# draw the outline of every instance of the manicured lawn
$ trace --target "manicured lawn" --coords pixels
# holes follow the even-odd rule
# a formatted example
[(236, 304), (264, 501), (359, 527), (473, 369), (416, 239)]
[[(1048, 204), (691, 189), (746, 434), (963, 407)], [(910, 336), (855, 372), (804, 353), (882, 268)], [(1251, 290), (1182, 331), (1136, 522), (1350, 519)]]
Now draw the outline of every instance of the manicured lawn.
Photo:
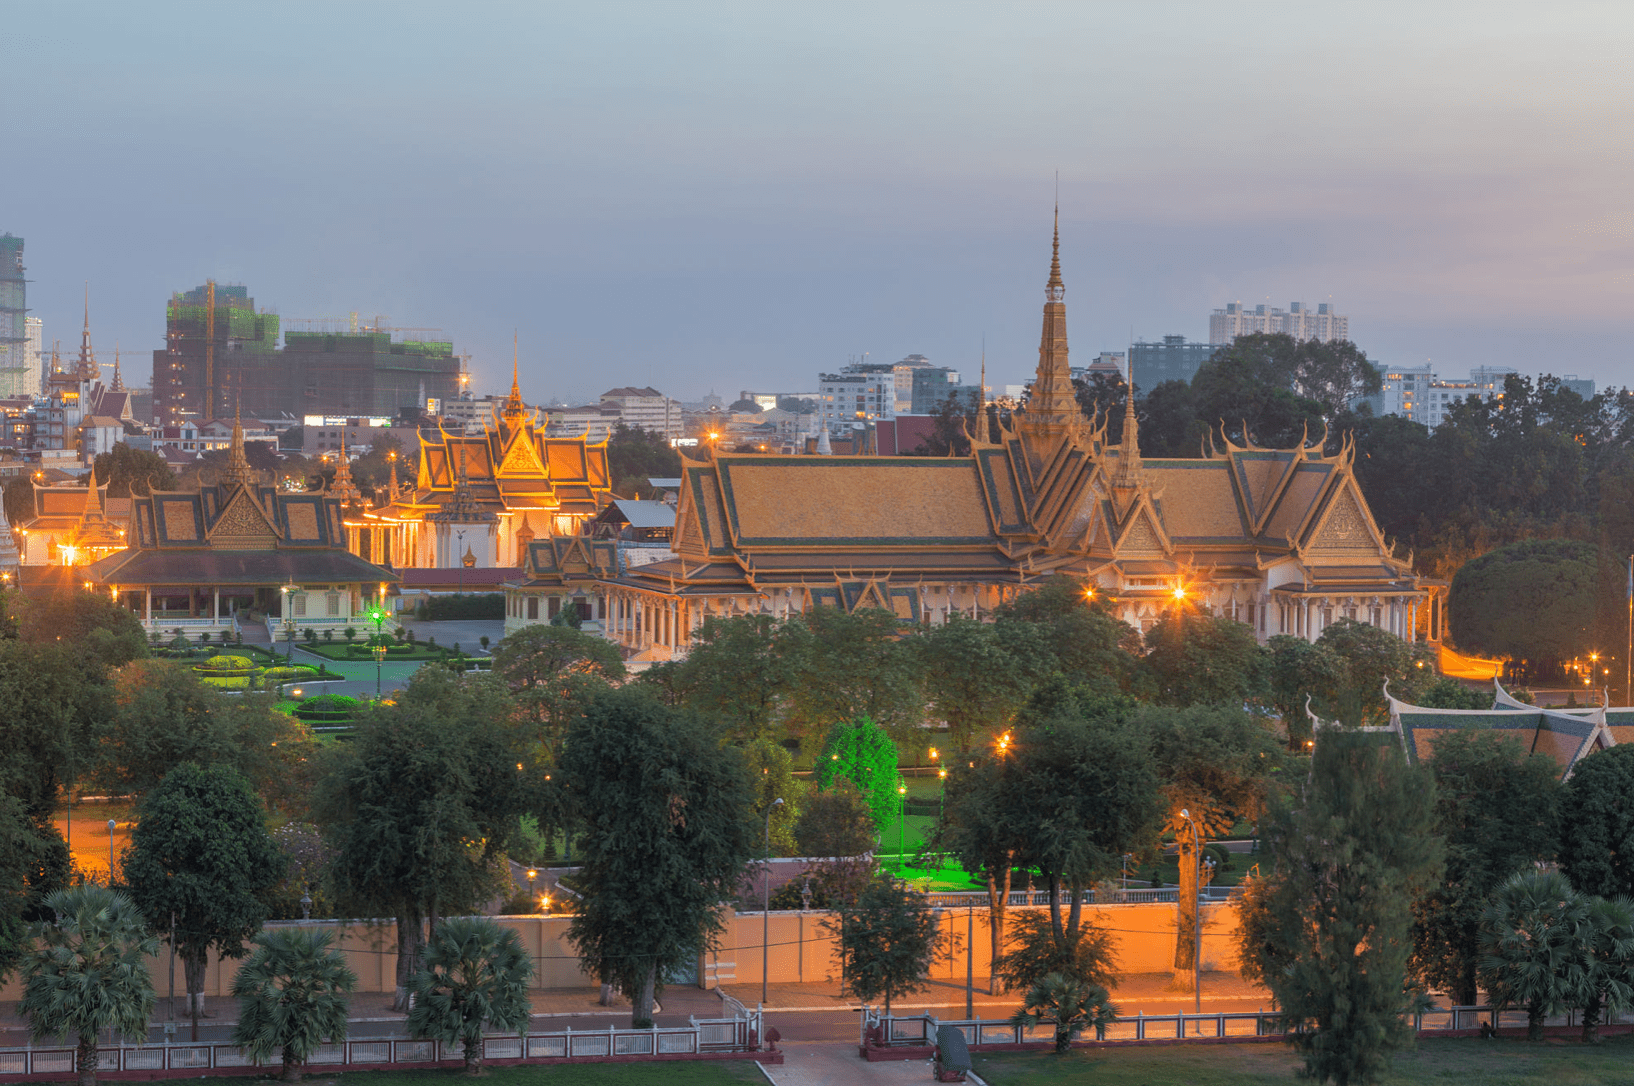
[[(498, 1086), (675, 1086), (722, 1086), (739, 1083), (766, 1083), (765, 1078), (751, 1059), (711, 1061), (664, 1061), (647, 1063), (530, 1065), (484, 1068), (483, 1081)], [(371, 1071), (336, 1074), (309, 1073), (305, 1081), (343, 1086), (447, 1086), (468, 1080), (458, 1068), (441, 1070)], [(160, 1080), (162, 1084), (198, 1086), (198, 1077), (188, 1079)], [(222, 1082), (252, 1082), (256, 1079), (218, 1079)]]
[[(1268, 1082), (1293, 1082), (1302, 1063), (1294, 1050), (1281, 1044), (1205, 1045), (1078, 1049), (1058, 1058), (1053, 1053), (975, 1054), (975, 1071), (993, 1086), (1256, 1086)], [(1416, 1050), (1396, 1057), (1392, 1072), (1381, 1080), (1381, 1086), (1412, 1086), (1453, 1082), (1500, 1086), (1621, 1086), (1634, 1080), (1634, 1039), (1619, 1036), (1594, 1047), (1558, 1040), (1536, 1045), (1518, 1040), (1451, 1039), (1422, 1041)]]
[[(335, 661), (374, 663), (372, 653), (364, 652), (360, 655), (351, 654), (352, 643), (338, 639), (333, 641), (297, 642), (297, 647)], [(386, 662), (410, 661), (424, 661), (442, 658), (442, 647), (427, 647), (423, 643), (415, 642), (411, 653), (387, 653)], [(361, 649), (365, 643), (360, 637), (355, 644)]]

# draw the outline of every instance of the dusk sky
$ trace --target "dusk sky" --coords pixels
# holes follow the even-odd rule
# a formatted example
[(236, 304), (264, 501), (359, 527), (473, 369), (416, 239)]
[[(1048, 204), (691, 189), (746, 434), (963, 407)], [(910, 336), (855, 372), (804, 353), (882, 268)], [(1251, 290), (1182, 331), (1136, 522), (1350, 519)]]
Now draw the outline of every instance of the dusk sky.
[(146, 383), (169, 295), (213, 279), (246, 284), (257, 303), (290, 318), (384, 314), (397, 326), (437, 327), (472, 359), (477, 392), (508, 384), (513, 330), (520, 338), (524, 395), (584, 401), (615, 385), (650, 384), (689, 401), (711, 390), (807, 391), (854, 355), (889, 362), (915, 352), (975, 374), (985, 333), (990, 383), (1022, 382), (1035, 367), (1057, 170), (1070, 337), (1075, 360), (1172, 333), (1205, 339), (1209, 311), (1228, 302), (1334, 304), (1367, 354), (1392, 366), (1432, 361), (1445, 376), (1488, 362), (1634, 385), (1634, 70), (1634, 3), (1046, 4), (42, 3), (0, 3), (4, 69), (0, 230), (25, 237), (30, 307), (68, 353), (78, 347), (83, 282), (91, 281), (93, 339), (103, 362), (122, 346), (127, 383)]

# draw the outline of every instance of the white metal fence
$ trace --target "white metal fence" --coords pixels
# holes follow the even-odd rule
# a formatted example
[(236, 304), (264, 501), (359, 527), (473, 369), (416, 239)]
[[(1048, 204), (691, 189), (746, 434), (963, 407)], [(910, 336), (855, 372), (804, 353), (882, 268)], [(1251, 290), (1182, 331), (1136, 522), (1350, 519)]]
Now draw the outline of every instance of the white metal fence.
[[(744, 1016), (725, 1019), (690, 1019), (690, 1025), (639, 1030), (615, 1028), (489, 1036), (483, 1040), (483, 1059), (540, 1061), (640, 1056), (657, 1057), (755, 1051), (763, 1032), (759, 1011), (746, 1011)], [(239, 1047), (224, 1042), (105, 1046), (99, 1049), (99, 1070), (107, 1072), (168, 1071), (198, 1072), (254, 1066)], [(424, 1065), (463, 1062), (463, 1045), (389, 1037), (352, 1040), (322, 1046), (306, 1064), (310, 1067), (348, 1067), (405, 1064)], [(23, 1078), (74, 1071), (75, 1048), (70, 1045), (0, 1049), (0, 1078)]]
[[(1257, 1011), (1120, 1017), (1096, 1033), (1094, 1041), (1135, 1041), (1165, 1039), (1179, 1041), (1286, 1036), (1280, 1015), (1274, 1012)], [(969, 1045), (1004, 1045), (1053, 1041), (1053, 1026), (1018, 1027), (1005, 1020), (939, 1019), (932, 1015), (887, 1015), (877, 1009), (864, 1007), (861, 1023), (861, 1044), (888, 1047), (934, 1045), (938, 1026), (950, 1025), (959, 1029)], [(1497, 1011), (1490, 1006), (1456, 1006), (1423, 1012), (1414, 1016), (1415, 1031), (1428, 1036), (1451, 1031), (1475, 1029), (1486, 1023), (1496, 1029), (1525, 1028), (1528, 1020), (1525, 1010)]]

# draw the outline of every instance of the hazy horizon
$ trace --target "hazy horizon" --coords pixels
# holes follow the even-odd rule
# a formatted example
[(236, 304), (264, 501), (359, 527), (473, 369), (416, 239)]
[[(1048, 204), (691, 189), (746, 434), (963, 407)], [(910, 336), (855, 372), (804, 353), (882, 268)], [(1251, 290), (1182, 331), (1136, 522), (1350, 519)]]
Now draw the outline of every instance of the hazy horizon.
[(85, 281), (99, 360), (122, 348), (127, 383), (146, 383), (169, 296), (212, 279), (245, 284), (257, 303), (290, 318), (385, 314), (395, 326), (436, 327), (472, 360), (475, 392), (506, 386), (514, 330), (528, 399), (587, 400), (612, 385), (650, 384), (678, 397), (815, 388), (816, 374), (864, 354), (879, 362), (919, 353), (974, 376), (985, 336), (990, 384), (1022, 383), (1034, 368), (1057, 170), (1070, 338), (1076, 360), (1173, 333), (1204, 340), (1209, 312), (1227, 302), (1333, 304), (1367, 355), (1389, 365), (1432, 364), (1453, 377), (1484, 363), (1634, 385), (1634, 255), (1627, 195), (1634, 159), (1626, 52), (1634, 17), (1628, 4), (1110, 5), (753, 5), (747, 4), (197, 5), (15, 4), (0, 11), (0, 36), (13, 37), (0, 230), (25, 238), (30, 308), (69, 355), (77, 348)]

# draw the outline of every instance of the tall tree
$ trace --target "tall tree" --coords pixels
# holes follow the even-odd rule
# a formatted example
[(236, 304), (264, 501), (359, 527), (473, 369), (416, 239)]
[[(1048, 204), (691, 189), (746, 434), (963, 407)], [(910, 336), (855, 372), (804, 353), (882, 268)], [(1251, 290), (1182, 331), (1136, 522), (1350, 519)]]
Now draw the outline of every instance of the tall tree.
[(34, 927), (35, 946), (27, 958), (24, 992), (17, 1012), (28, 1021), (32, 1039), (77, 1037), (75, 1067), (79, 1086), (94, 1086), (99, 1059), (98, 1034), (105, 1029), (129, 1036), (145, 1036), (156, 998), (145, 960), (157, 952), (157, 941), (147, 934), (143, 916), (128, 896), (103, 887), (84, 885), (51, 893), (43, 903), (50, 916)]
[(1024, 639), (1016, 635), (1027, 627), (1018, 623), (984, 623), (953, 614), (946, 623), (925, 629), (913, 642), (920, 662), (930, 713), (946, 722), (954, 749), (964, 753), (979, 736), (999, 733), (1009, 726), (1031, 692), (1038, 669), (1037, 656), (1048, 652), (1040, 636)]
[(1586, 893), (1602, 897), (1634, 896), (1634, 745), (1619, 745), (1592, 755), (1577, 764), (1561, 795), (1558, 863), (1573, 885)]
[(1436, 826), (1446, 839), (1446, 869), (1442, 883), (1415, 902), (1412, 968), (1425, 988), (1444, 990), (1460, 1005), (1478, 1003), (1478, 975), (1481, 953), (1481, 912), (1507, 878), (1554, 852), (1560, 787), (1556, 762), (1545, 754), (1527, 754), (1516, 739), (1472, 729), (1443, 736), (1437, 743), (1430, 767), (1436, 781)]
[(778, 634), (778, 650), (789, 667), (789, 684), (786, 702), (786, 725), (792, 736), (803, 739), (825, 733), (834, 723), (867, 717), (880, 723), (895, 736), (909, 736), (923, 713), (923, 700), (917, 667), (907, 646), (901, 642), (901, 626), (895, 615), (880, 608), (866, 608), (849, 613), (837, 607), (820, 607), (784, 623)]
[(1565, 539), (1536, 539), (1511, 543), (1465, 563), (1454, 576), (1447, 603), (1449, 634), (1462, 651), (1525, 660), (1551, 665), (1594, 648), (1596, 610), (1601, 587), (1598, 551), (1593, 544)]
[(521, 833), (520, 817), (539, 803), (543, 774), (530, 759), (527, 734), (511, 721), (512, 705), (503, 685), (485, 676), (459, 676), (444, 668), (421, 668), (394, 705), (370, 715), (359, 724), (355, 738), (320, 785), (316, 816), (335, 854), (331, 878), (343, 906), (381, 911), (396, 918), (398, 934), (397, 1010), (407, 1010), (410, 979), (418, 972), (427, 921), (434, 932), (439, 916), (474, 907), (493, 893), (501, 880), (496, 866)]
[(265, 827), (266, 814), (239, 773), (225, 767), (203, 767), (187, 762), (173, 769), (143, 801), (124, 861), (124, 874), (131, 896), (156, 931), (173, 926), (174, 948), (182, 963), (195, 1040), (198, 1016), (203, 1012), (203, 983), (210, 950), (222, 958), (242, 957), (245, 943), (267, 920), (272, 889), (283, 875), (283, 856)]
[(1183, 602), (1165, 613), (1145, 636), (1149, 648), (1141, 664), (1137, 687), (1159, 704), (1182, 706), (1203, 704), (1240, 706), (1261, 696), (1264, 688), (1265, 652), (1258, 646), (1252, 627), (1232, 619), (1212, 615)]
[(741, 745), (740, 749), (755, 792), (751, 816), (756, 823), (768, 828), (772, 856), (807, 855), (797, 851), (794, 828), (800, 816), (803, 785), (794, 775), (792, 754), (784, 747), (766, 737)]
[(1571, 994), (1571, 1004), (1582, 1009), (1582, 1041), (1596, 1045), (1600, 1040), (1599, 1027), (1608, 1016), (1622, 1013), (1634, 1005), (1634, 900), (1620, 896), (1615, 898), (1594, 897), (1589, 899), (1578, 943), (1585, 951), (1581, 987)]
[(176, 476), (163, 457), (150, 450), (134, 448), (124, 441), (115, 443), (109, 451), (96, 455), (93, 462), (93, 471), (99, 483), (107, 486), (108, 497), (115, 498), (149, 495), (153, 490), (166, 491), (174, 490), (177, 485)]
[(1319, 693), (1337, 691), (1344, 675), (1344, 665), (1329, 647), (1293, 635), (1275, 635), (1268, 640), (1265, 662), (1265, 702), (1280, 717), (1288, 747), (1293, 750), (1304, 750), (1306, 742), (1313, 738), (1306, 700)]
[(30, 817), (22, 802), (12, 795), (0, 791), (0, 982), (10, 975), (30, 946), (29, 924), (42, 918), (44, 897), (69, 885), (71, 873), (67, 845), (53, 823)]
[(902, 808), (902, 780), (898, 769), (899, 759), (896, 745), (885, 731), (870, 719), (864, 717), (853, 721), (837, 723), (830, 728), (824, 745), (814, 761), (813, 779), (819, 792), (829, 788), (841, 778), (851, 781), (866, 799), (873, 814), (877, 831), (883, 833), (888, 824), (896, 819)]
[(607, 692), (595, 700), (567, 734), (560, 765), (577, 825), (582, 826), (583, 865), (579, 877), (583, 900), (568, 929), (587, 970), (603, 982), (616, 984), (631, 996), (633, 1022), (648, 1023), (663, 980), (679, 963), (695, 960), (722, 928), (718, 904), (733, 891), (758, 847), (759, 829), (746, 817), (755, 800), (751, 781), (740, 757), (691, 714), (665, 706), (642, 689), (631, 687)]
[(1317, 738), (1309, 777), (1298, 797), (1276, 803), (1261, 827), (1273, 861), (1270, 875), (1247, 885), (1241, 909), (1240, 950), (1243, 974), (1271, 989), (1304, 1057), (1306, 1073), (1319, 1082), (1334, 1081), (1342, 1086), (1373, 1081), (1382, 1073), (1391, 1052), (1412, 1043), (1412, 1031), (1402, 1018), (1413, 999), (1406, 986), (1413, 899), (1434, 885), (1441, 873), (1441, 842), (1434, 832), (1435, 785), (1428, 769), (1406, 767), (1400, 751), (1369, 734), (1335, 729)]
[(410, 1036), (449, 1044), (462, 1043), (466, 1073), (480, 1072), (484, 1029), (491, 1028), (513, 1033), (526, 1031), (531, 1013), (528, 988), (534, 967), (517, 933), (483, 917), (452, 918), (439, 925), (428, 946), (423, 967), (411, 983), (415, 999), (405, 1025)]
[[(615, 493), (636, 496), (650, 496), (652, 491), (646, 480), (653, 477), (668, 478), (680, 477), (682, 471), (681, 456), (662, 433), (637, 427), (629, 427), (621, 422), (616, 425), (607, 442), (607, 456), (612, 484)], [(678, 409), (676, 421), (680, 422)]]
[(200, 765), (233, 765), (241, 752), (231, 718), (220, 706), (221, 695), (203, 683), (187, 666), (162, 659), (143, 659), (125, 665), (112, 673), (113, 706), (98, 735), (98, 757), (91, 776), (109, 794), (142, 795), (155, 788), (172, 768), (187, 761)]
[(1316, 712), (1325, 719), (1335, 719), (1348, 726), (1381, 725), (1388, 722), (1388, 710), (1383, 691), (1386, 680), (1394, 697), (1410, 702), (1435, 679), (1433, 649), (1423, 643), (1411, 643), (1377, 627), (1348, 618), (1339, 618), (1324, 629), (1316, 644), (1329, 651), (1336, 666), (1331, 687), (1318, 690)]
[[(941, 817), (930, 842), (930, 849), (953, 855), (966, 870), (984, 881), (989, 906), (990, 960), (997, 961), (1007, 945), (1006, 930), (1008, 900), (1016, 859), (1025, 844), (1021, 836), (1028, 823), (1028, 813), (1018, 807), (1016, 794), (1008, 788), (1011, 763), (995, 753), (983, 752), (982, 756), (951, 765)], [(995, 969), (990, 979), (989, 994), (997, 993), (998, 973)]]
[(1121, 869), (1123, 854), (1150, 850), (1162, 820), (1163, 803), (1146, 736), (1116, 720), (1094, 722), (1063, 715), (1022, 729), (1000, 755), (1007, 828), (1016, 843), (1016, 864), (1038, 871), (1048, 891), (1051, 930), (1060, 956), (1070, 960), (1080, 943), (1083, 893), (1097, 880)]
[(1145, 709), (1133, 714), (1139, 727), (1151, 738), (1153, 760), (1161, 779), (1166, 811), (1166, 827), (1178, 846), (1179, 903), (1174, 962), (1176, 984), (1191, 985), (1195, 960), (1199, 893), (1199, 848), (1208, 838), (1224, 834), (1242, 818), (1258, 819), (1285, 766), (1282, 745), (1257, 719), (1237, 708), (1197, 707), (1177, 711)]
[(1588, 918), (1588, 899), (1573, 888), (1562, 873), (1531, 870), (1516, 873), (1500, 886), (1482, 914), (1482, 977), (1493, 1004), (1502, 1010), (1518, 1004), (1528, 1011), (1528, 1041), (1541, 1041), (1546, 1018), (1565, 1010), (1573, 995), (1587, 988), (1587, 965), (1581, 941)]
[(322, 1044), (345, 1041), (348, 1028), (349, 994), (357, 988), (357, 977), (347, 966), (344, 955), (332, 946), (333, 932), (325, 930), (290, 929), (260, 933), (254, 940), (255, 950), (235, 975), (231, 992), (239, 1002), (239, 1018), (232, 1032), (232, 1041), (257, 1063), (266, 1063), (276, 1051), (281, 1059), (281, 1081), (296, 1082), (301, 1078), (298, 1069)]
[(1139, 633), (1112, 615), (1105, 595), (1085, 580), (1058, 575), (998, 607), (993, 618), (1001, 643), (1022, 666), (1031, 667), (1035, 687), (1050, 674), (1058, 674), (1072, 684), (1103, 694), (1114, 694), (1127, 688), (1139, 652), (1143, 651)]
[(768, 615), (748, 615), (728, 618), (707, 615), (684, 659), (665, 665), (663, 677), (677, 702), (719, 722), (731, 737), (747, 742), (770, 735), (778, 719), (781, 701), (789, 677), (787, 657), (777, 651), (778, 624)]
[(938, 914), (927, 905), (925, 898), (885, 875), (876, 875), (856, 899), (838, 903), (834, 919), (824, 922), (824, 928), (836, 938), (844, 991), (867, 1003), (883, 998), (885, 1014), (889, 1015), (893, 999), (925, 989), (928, 972), (937, 959), (946, 955), (950, 938), (940, 928)]

